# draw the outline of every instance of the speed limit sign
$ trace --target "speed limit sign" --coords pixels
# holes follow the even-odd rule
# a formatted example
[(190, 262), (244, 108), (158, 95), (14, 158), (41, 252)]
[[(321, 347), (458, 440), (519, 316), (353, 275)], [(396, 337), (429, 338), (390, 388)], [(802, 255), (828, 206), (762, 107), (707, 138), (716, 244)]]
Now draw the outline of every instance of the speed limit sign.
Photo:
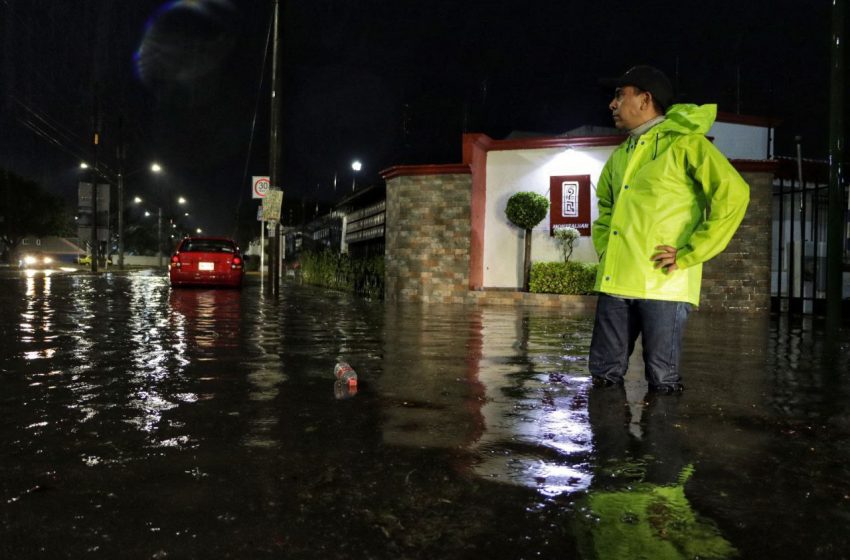
[(270, 186), (270, 181), (269, 177), (265, 176), (252, 176), (252, 198), (256, 199), (260, 199), (265, 198), (269, 190)]

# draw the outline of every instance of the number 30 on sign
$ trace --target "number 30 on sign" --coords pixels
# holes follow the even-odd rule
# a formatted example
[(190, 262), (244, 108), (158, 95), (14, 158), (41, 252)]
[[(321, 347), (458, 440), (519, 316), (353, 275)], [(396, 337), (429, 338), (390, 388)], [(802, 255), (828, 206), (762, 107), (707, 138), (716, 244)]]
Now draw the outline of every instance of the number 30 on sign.
[(269, 177), (263, 176), (252, 176), (252, 197), (255, 199), (260, 199), (265, 198), (269, 190), (270, 186), (270, 182)]

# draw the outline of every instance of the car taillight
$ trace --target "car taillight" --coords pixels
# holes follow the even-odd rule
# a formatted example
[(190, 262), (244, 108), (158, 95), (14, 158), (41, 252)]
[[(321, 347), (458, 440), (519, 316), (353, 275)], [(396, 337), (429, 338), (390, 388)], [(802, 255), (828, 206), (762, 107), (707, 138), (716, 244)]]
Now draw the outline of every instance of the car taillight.
[(181, 263), (180, 263), (178, 255), (174, 254), (171, 258), (171, 265), (177, 268), (181, 268)]
[(234, 256), (231, 262), (231, 267), (234, 269), (241, 268), (242, 266), (242, 260), (239, 256)]

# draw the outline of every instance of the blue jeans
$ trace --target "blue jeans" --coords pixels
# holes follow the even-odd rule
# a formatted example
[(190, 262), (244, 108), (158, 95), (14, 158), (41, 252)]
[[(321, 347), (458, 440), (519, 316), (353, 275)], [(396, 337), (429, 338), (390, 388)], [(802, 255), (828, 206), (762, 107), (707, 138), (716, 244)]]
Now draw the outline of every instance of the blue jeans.
[(651, 390), (679, 390), (683, 388), (679, 368), (683, 335), (688, 316), (692, 308), (691, 304), (684, 302), (621, 298), (600, 293), (597, 304), (596, 317), (590, 349), (589, 368), (592, 376), (601, 380), (618, 384), (622, 383), (638, 335), (642, 333), (643, 355), (647, 380)]

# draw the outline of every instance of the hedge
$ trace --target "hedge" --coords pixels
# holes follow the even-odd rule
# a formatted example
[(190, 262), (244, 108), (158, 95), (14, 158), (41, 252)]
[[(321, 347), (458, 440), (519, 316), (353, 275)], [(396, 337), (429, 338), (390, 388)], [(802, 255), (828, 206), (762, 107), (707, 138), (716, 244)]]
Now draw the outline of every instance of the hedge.
[(384, 256), (379, 256), (368, 258), (352, 258), (347, 255), (326, 250), (321, 252), (306, 252), (299, 256), (302, 279), (305, 283), (323, 286), (329, 288), (353, 293), (379, 299), (383, 298), (384, 284)]
[(533, 293), (547, 293), (577, 295), (590, 294), (593, 290), (597, 268), (596, 264), (573, 262), (537, 262), (532, 264), (529, 286), (529, 291)]

